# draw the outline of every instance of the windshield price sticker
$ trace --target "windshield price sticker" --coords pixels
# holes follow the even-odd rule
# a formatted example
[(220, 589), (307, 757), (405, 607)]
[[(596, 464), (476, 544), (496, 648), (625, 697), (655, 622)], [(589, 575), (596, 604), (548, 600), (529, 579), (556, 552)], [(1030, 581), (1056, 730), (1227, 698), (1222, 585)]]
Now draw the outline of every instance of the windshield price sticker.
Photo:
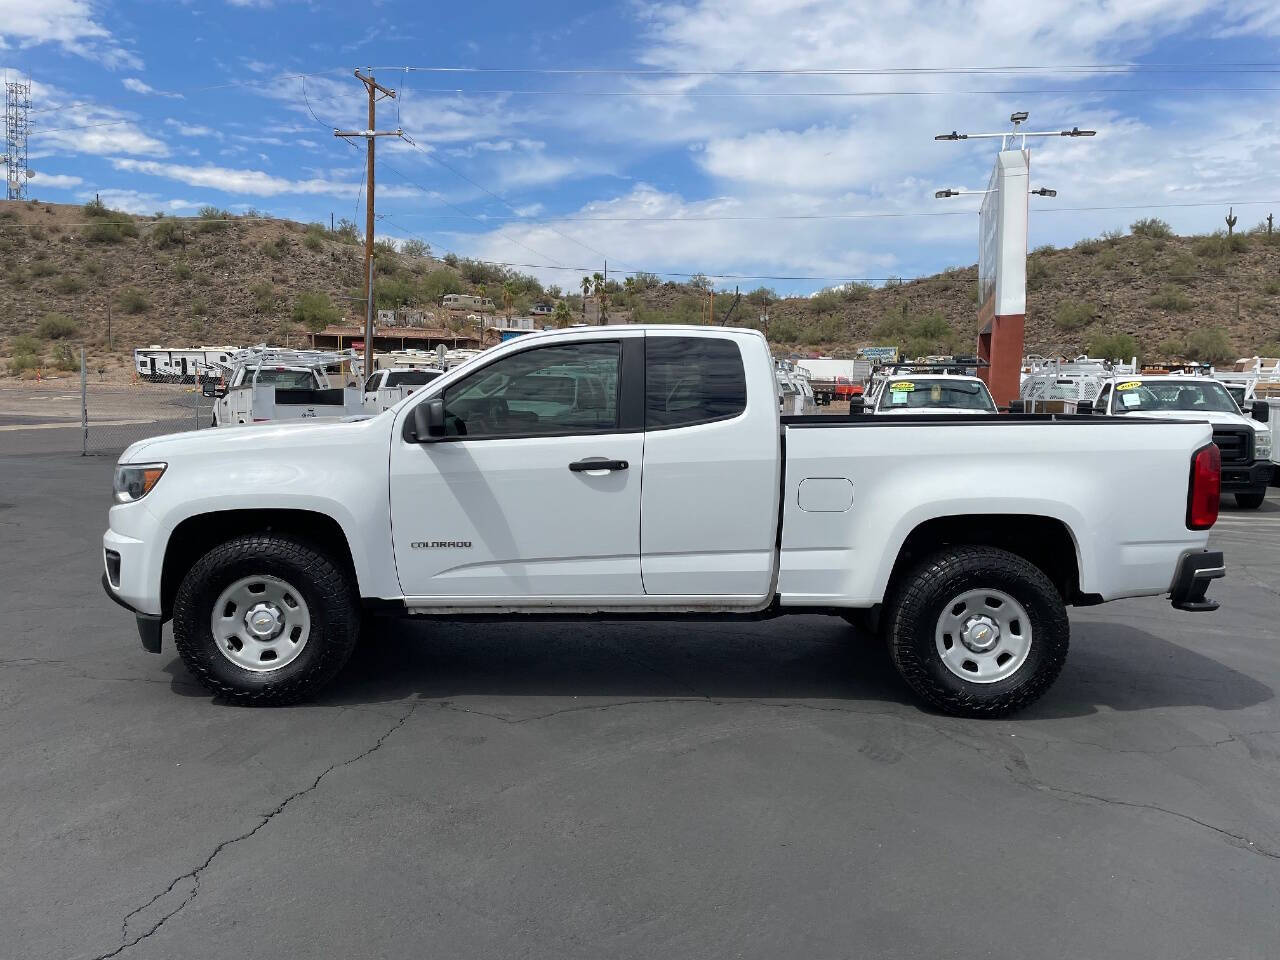
[(914, 391), (915, 387), (914, 382), (904, 381), (895, 382), (890, 385), (891, 392), (909, 392)]
[(1114, 388), (1118, 391), (1127, 391), (1137, 389), (1142, 385), (1140, 381), (1131, 381), (1119, 384)]

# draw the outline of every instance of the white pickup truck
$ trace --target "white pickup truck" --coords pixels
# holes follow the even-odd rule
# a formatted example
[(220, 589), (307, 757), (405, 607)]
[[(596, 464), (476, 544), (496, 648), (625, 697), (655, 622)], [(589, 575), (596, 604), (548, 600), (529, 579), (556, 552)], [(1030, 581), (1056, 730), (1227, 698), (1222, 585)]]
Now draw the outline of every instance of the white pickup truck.
[[(1054, 682), (1068, 653), (1067, 606), (1161, 594), (1182, 610), (1216, 610), (1205, 588), (1224, 572), (1222, 554), (1205, 549), (1219, 503), (1219, 454), (1207, 423), (1037, 416), (778, 417), (774, 365), (765, 339), (754, 331), (699, 327), (574, 328), (520, 337), (437, 379), (375, 418), (180, 434), (135, 443), (120, 458), (104, 546), (104, 589), (135, 614), (144, 648), (158, 653), (163, 623), (172, 619), (176, 648), (190, 671), (215, 693), (243, 704), (282, 703), (312, 694), (338, 674), (357, 640), (364, 612), (394, 612), (447, 618), (526, 614), (561, 617), (761, 617), (808, 612), (839, 615), (886, 638), (902, 677), (918, 695), (944, 711), (971, 716), (1005, 715), (1034, 701)], [(550, 388), (568, 378), (572, 391)]]

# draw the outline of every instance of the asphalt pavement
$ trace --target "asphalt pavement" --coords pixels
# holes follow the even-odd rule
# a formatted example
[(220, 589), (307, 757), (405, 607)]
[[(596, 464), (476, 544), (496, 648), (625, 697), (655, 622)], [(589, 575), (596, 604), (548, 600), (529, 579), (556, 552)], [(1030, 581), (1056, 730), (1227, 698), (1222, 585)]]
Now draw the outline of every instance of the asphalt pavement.
[(1271, 958), (1280, 946), (1280, 497), (1249, 513), (1226, 507), (1213, 541), (1225, 550), (1230, 574), (1211, 589), (1224, 608), (1210, 615), (1181, 614), (1155, 598), (1073, 611), (1072, 651), (1061, 680), (1037, 706), (1009, 721), (967, 721), (940, 716), (911, 701), (881, 650), (832, 617), (799, 616), (759, 623), (400, 624), (368, 643), (321, 702), (289, 708), (248, 710), (215, 702), (185, 673), (167, 633), (160, 657), (141, 651), (131, 618), (102, 595), (100, 549), (114, 458), (0, 454), (0, 891), (0, 958), (658, 957), (1095, 958)]

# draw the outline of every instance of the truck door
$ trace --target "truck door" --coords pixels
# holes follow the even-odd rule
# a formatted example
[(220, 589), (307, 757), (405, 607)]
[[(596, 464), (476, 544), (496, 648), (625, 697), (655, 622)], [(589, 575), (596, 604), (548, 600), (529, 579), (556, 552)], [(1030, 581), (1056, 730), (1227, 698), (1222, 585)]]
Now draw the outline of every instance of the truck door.
[[(644, 480), (641, 529), (642, 574), (645, 594), (766, 598), (773, 582), (781, 456), (774, 376), (765, 345), (756, 336), (719, 333), (715, 335), (646, 336)], [(743, 348), (760, 353), (749, 377), (743, 354)]]
[(640, 549), (641, 473), (644, 441), (640, 382), (643, 375), (642, 333), (621, 331), (606, 338), (574, 339), (530, 347), (498, 357), (440, 391), (423, 388), (421, 397), (443, 398), (447, 437), (431, 444), (406, 441), (404, 424), (412, 415), (412, 405), (399, 415), (392, 440), (390, 490), (394, 553), (403, 592), (412, 606), (509, 606), (545, 598), (580, 598), (583, 604), (642, 596)]

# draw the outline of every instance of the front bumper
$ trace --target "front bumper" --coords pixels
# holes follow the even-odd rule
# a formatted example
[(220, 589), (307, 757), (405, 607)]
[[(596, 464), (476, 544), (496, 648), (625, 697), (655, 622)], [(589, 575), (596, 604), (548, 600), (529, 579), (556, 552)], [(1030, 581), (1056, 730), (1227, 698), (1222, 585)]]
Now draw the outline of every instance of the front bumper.
[(1272, 479), (1273, 465), (1267, 461), (1257, 461), (1251, 464), (1232, 465), (1224, 463), (1221, 473), (1221, 488), (1223, 492), (1238, 492), (1264, 490)]
[(141, 643), (145, 650), (152, 653), (161, 653), (163, 619), (160, 615), (146, 614), (137, 610), (119, 596), (113, 589), (107, 572), (103, 572), (101, 583), (105, 592), (114, 602), (133, 613), (135, 617)]
[(1179, 563), (1170, 592), (1171, 603), (1174, 608), (1190, 612), (1211, 612), (1218, 609), (1220, 605), (1217, 601), (1206, 599), (1205, 594), (1210, 581), (1225, 576), (1225, 563), (1222, 551), (1205, 551), (1184, 555)]

